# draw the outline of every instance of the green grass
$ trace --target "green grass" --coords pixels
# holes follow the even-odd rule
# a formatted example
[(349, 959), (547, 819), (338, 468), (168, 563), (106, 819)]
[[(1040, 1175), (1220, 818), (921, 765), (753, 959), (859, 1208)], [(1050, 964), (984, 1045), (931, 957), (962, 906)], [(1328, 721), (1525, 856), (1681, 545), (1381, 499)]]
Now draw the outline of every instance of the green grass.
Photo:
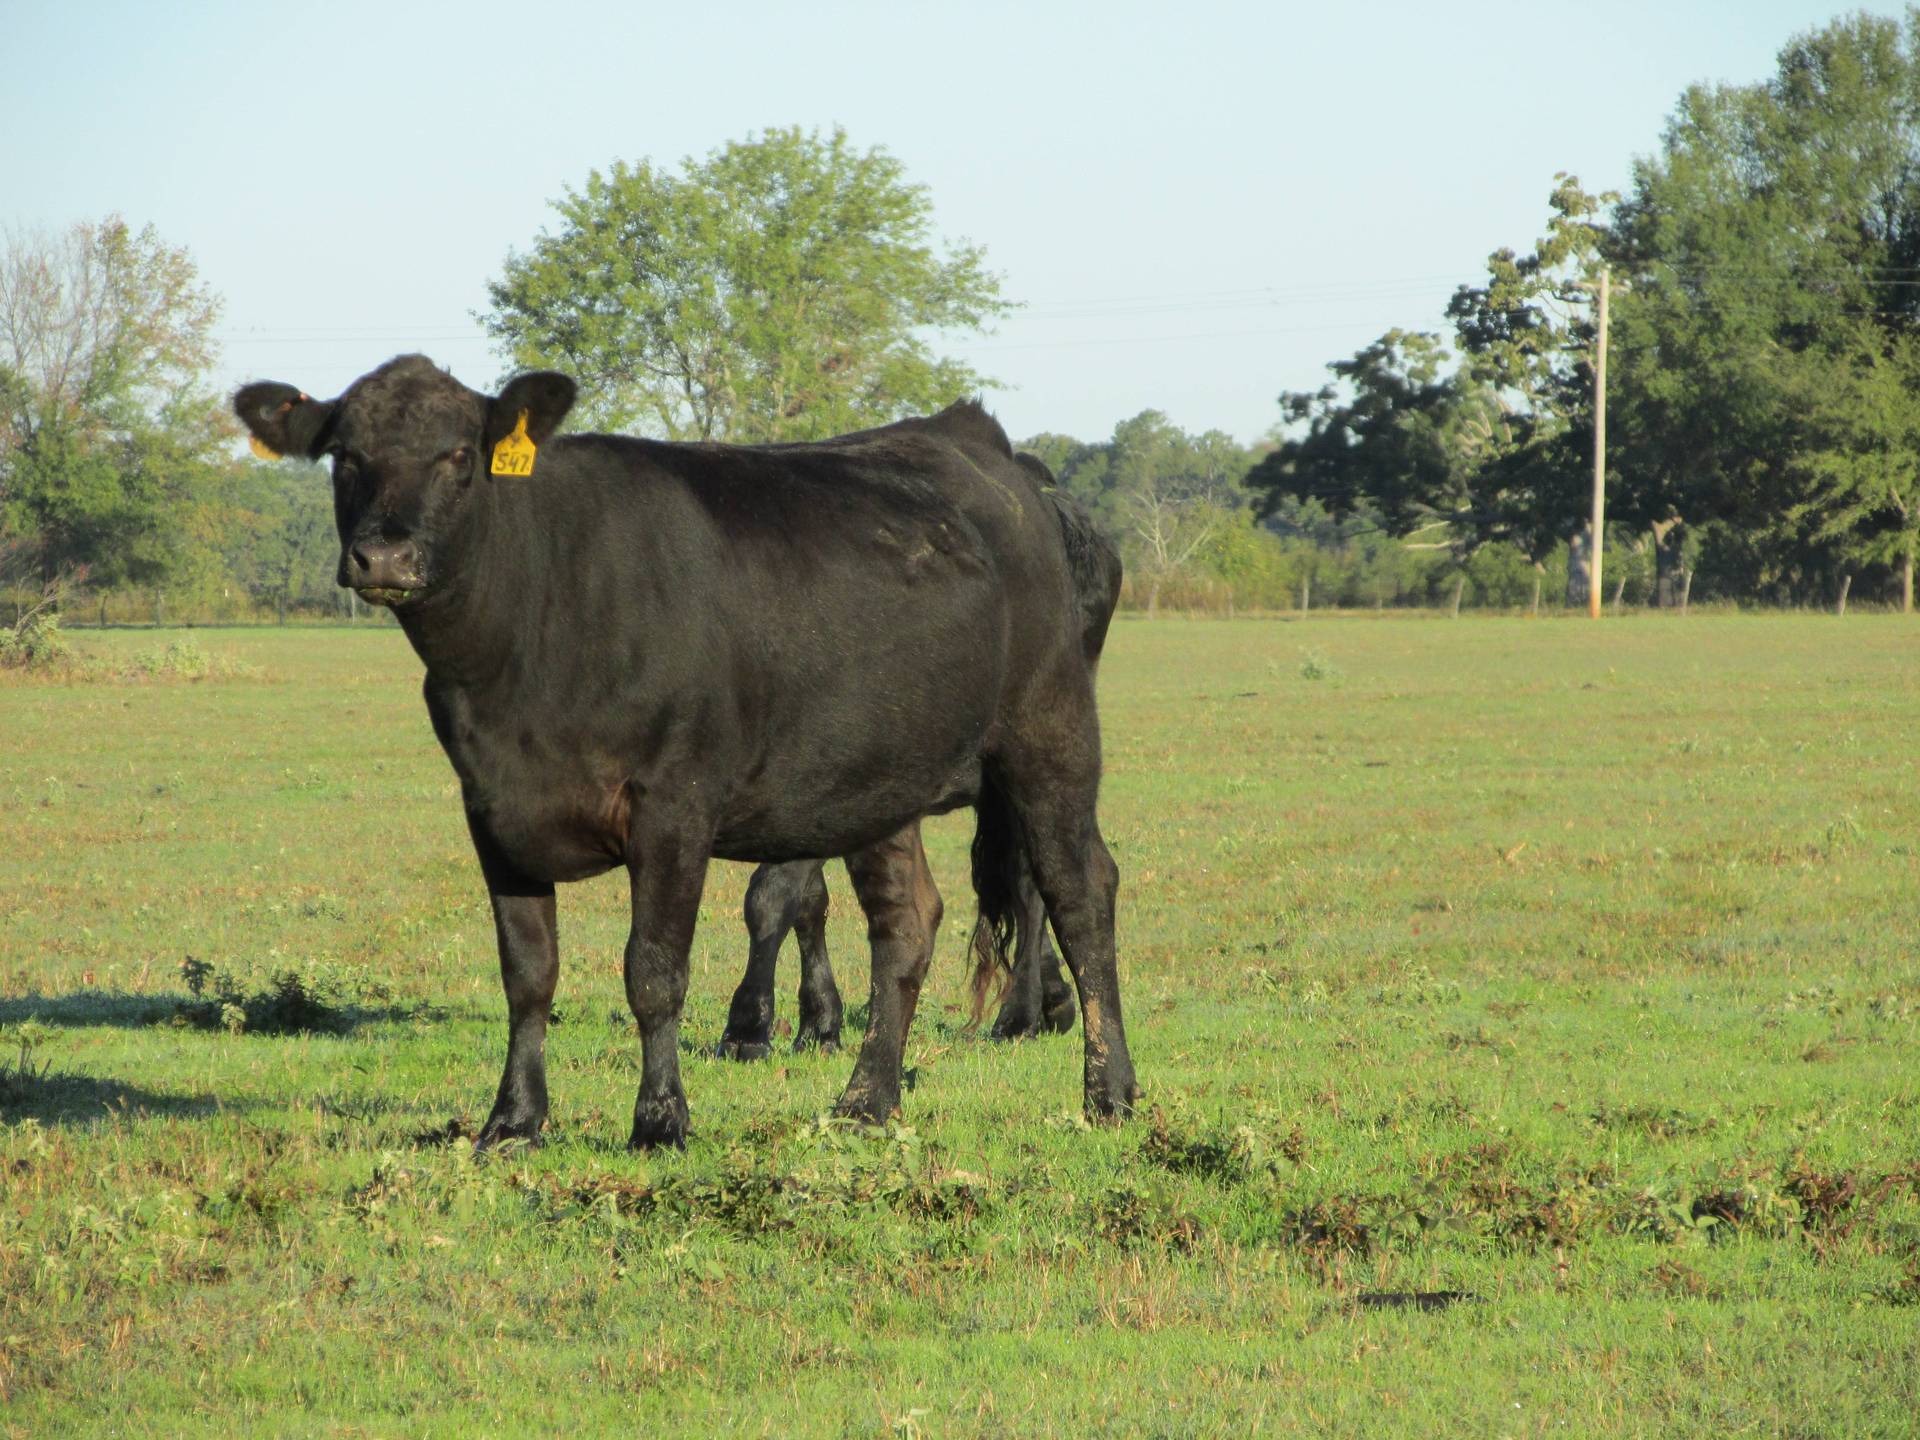
[[(340, 630), (201, 632), (202, 645), (256, 670), (203, 683), (0, 683), (0, 1315), (0, 1434), (289, 1435), (666, 1432), (798, 1434), (1911, 1434), (1920, 1397), (1920, 824), (1920, 628), (1894, 617), (1700, 617), (1612, 622), (1388, 619), (1119, 623), (1102, 677), (1109, 769), (1102, 820), (1120, 864), (1122, 977), (1148, 1114), (1110, 1131), (1079, 1124), (1079, 1036), (997, 1047), (963, 1028), (966, 816), (932, 823), (929, 846), (950, 914), (914, 1037), (903, 1127), (878, 1136), (823, 1123), (852, 1057), (783, 1057), (755, 1067), (684, 1055), (695, 1136), (685, 1155), (629, 1157), (624, 1142), (639, 1060), (619, 982), (626, 888), (618, 875), (565, 891), (549, 1143), (479, 1164), (447, 1136), (485, 1114), (505, 1037), (486, 901), (401, 636)], [(710, 1046), (742, 962), (745, 867), (716, 865), (695, 944), (685, 1037)], [(863, 928), (836, 866), (831, 942), (849, 1002), (864, 998)], [(1369, 1295), (1466, 1291), (1447, 1309), (1380, 1306)], [(83, 638), (95, 653), (155, 643), (133, 631)]]

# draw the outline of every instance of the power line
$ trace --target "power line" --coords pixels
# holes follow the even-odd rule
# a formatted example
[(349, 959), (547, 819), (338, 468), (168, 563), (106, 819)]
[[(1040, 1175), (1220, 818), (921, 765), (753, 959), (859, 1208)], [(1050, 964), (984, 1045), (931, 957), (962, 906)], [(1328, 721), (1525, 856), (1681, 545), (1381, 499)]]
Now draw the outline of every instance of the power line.
[[(1161, 315), (1261, 311), (1364, 301), (1389, 302), (1422, 298), (1443, 276), (1409, 276), (1360, 281), (1325, 281), (1307, 284), (1034, 302), (1009, 315), (1006, 320), (1050, 323), (1130, 319)], [(479, 326), (442, 323), (413, 326), (302, 326), (279, 330), (259, 326), (216, 332), (213, 337), (226, 346), (271, 345), (305, 346), (373, 344), (459, 346), (499, 343)], [(1380, 322), (1378, 311), (1310, 324), (1143, 335), (958, 342), (951, 348), (977, 353), (1173, 343), (1214, 339), (1261, 338), (1339, 331)], [(1836, 270), (1785, 275), (1735, 267), (1702, 267), (1687, 272), (1668, 265), (1668, 273), (1681, 281), (1712, 274), (1738, 283), (1717, 286), (1722, 292), (1771, 295), (1829, 276), (1880, 289), (1920, 288), (1920, 267), (1885, 267), (1884, 274), (1915, 275), (1912, 279), (1863, 280), (1864, 271)], [(1759, 306), (1738, 306), (1700, 296), (1697, 308), (1706, 315), (1730, 319), (1774, 313)], [(1827, 313), (1844, 318), (1912, 318), (1909, 310), (1888, 308), (1848, 307)], [(1520, 315), (1539, 310), (1538, 299), (1482, 308), (1493, 314)]]

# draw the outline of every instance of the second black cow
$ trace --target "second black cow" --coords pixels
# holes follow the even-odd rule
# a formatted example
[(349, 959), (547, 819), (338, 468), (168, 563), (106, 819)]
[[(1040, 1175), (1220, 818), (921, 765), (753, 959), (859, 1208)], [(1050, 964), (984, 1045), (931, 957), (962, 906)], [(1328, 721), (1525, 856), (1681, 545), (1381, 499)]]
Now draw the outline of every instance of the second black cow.
[[(747, 969), (732, 998), (719, 1052), (735, 1059), (758, 1059), (770, 1054), (774, 1015), (774, 985), (778, 954), (787, 933), (797, 937), (801, 966), (795, 1049), (838, 1042), (842, 1007), (825, 946), (825, 923), (829, 900), (819, 860), (759, 866), (749, 884), (743, 912), (751, 942)], [(1015, 840), (982, 827), (974, 845), (973, 866), (982, 904), (974, 935), (974, 1022), (978, 1023), (996, 975), (1006, 975), (1005, 995), (990, 1033), (996, 1040), (1071, 1031), (1075, 1012), (1072, 993), (1061, 975), (1058, 957), (1048, 942), (1045, 906), (1016, 844), (999, 853), (994, 845)], [(1119, 556), (1079, 505), (1053, 487), (1051, 475), (1036, 457), (1017, 454), (1056, 513), (1071, 573), (1083, 653), (1091, 677), (1097, 669), (1120, 593), (1122, 572)]]
[(245, 386), (234, 399), (239, 417), (269, 450), (332, 460), (343, 583), (393, 609), (426, 668), (425, 697), (435, 732), (458, 774), (471, 833), (491, 896), (510, 1017), (505, 1071), (479, 1144), (537, 1136), (549, 1109), (543, 1046), (559, 969), (554, 885), (625, 866), (633, 904), (624, 980), (644, 1049), (630, 1144), (681, 1144), (688, 1124), (677, 1046), (691, 940), (710, 856), (770, 862), (843, 854), (869, 924), (873, 966), (870, 1024), (838, 1112), (877, 1121), (898, 1107), (903, 1047), (929, 960), (939, 904), (919, 841), (919, 817), (973, 803), (984, 834), (1025, 853), (1078, 989), (1085, 1026), (1084, 1103), (1090, 1118), (1127, 1114), (1137, 1093), (1122, 1020), (1114, 947), (1116, 869), (1096, 823), (1101, 741), (1068, 556), (1054, 509), (995, 423), (974, 404), (820, 444), (762, 447), (666, 443), (603, 435), (553, 436), (574, 398), (573, 382), (549, 371), (516, 377), (497, 397), (473, 392), (418, 355), (386, 363), (328, 402), (275, 382)]

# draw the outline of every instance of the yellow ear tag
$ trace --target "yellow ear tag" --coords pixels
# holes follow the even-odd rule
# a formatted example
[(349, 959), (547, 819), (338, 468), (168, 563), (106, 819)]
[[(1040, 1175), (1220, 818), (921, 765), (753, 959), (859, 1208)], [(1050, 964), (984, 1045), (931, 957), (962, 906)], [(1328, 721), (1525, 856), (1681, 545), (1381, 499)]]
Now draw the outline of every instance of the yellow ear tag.
[(526, 432), (528, 412), (522, 409), (518, 416), (514, 430), (496, 444), (492, 453), (491, 474), (504, 476), (530, 476), (533, 470), (536, 452), (536, 447)]
[(273, 461), (282, 458), (279, 454), (268, 447), (256, 436), (250, 435), (249, 440), (250, 449), (254, 455), (263, 460)]

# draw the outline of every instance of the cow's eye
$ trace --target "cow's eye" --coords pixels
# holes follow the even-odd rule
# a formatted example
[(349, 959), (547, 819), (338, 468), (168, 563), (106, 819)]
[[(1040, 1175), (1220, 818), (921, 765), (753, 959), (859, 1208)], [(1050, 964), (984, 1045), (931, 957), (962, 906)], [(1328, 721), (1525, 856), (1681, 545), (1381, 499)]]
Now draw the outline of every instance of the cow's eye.
[(471, 460), (472, 453), (470, 447), (460, 446), (449, 452), (445, 458), (456, 469), (464, 469)]

